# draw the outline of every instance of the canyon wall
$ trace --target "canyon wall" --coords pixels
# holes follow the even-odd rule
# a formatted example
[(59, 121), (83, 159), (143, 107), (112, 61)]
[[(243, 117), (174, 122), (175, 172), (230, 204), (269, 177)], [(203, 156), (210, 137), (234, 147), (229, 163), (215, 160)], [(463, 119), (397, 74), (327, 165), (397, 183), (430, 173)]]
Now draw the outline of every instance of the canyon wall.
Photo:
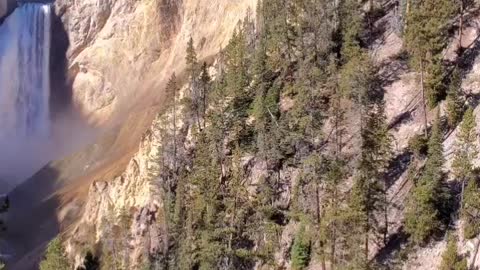
[(85, 1), (57, 0), (55, 4), (57, 14), (61, 17), (70, 41), (70, 45), (67, 55), (69, 62), (69, 75), (73, 89), (73, 104), (89, 117), (90, 123), (101, 124), (107, 122), (118, 113), (126, 112), (139, 102), (153, 102), (161, 102), (161, 94), (166, 79), (173, 73), (181, 74), (185, 64), (184, 54), (188, 40), (192, 37), (198, 50), (198, 54), (200, 59), (216, 54), (222, 47), (226, 45), (238, 22), (247, 15), (248, 10), (255, 11), (256, 0), (229, 1), (225, 0), (143, 0), (139, 1), (121, 0), (91, 0)]

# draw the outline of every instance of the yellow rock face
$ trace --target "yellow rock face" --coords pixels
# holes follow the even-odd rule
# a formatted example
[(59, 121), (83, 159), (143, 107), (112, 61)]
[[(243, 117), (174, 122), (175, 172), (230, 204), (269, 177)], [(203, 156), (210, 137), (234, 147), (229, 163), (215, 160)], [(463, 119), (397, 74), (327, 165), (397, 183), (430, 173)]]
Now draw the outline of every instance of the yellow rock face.
[(71, 78), (73, 82), (73, 103), (93, 122), (98, 124), (106, 123), (118, 110), (147, 97), (149, 101), (160, 102), (165, 80), (173, 71), (180, 75), (184, 68), (184, 54), (189, 37), (193, 37), (200, 59), (215, 54), (226, 45), (239, 21), (247, 16), (247, 10), (255, 11), (256, 0), (185, 0), (181, 1), (151, 0), (132, 1), (128, 0), (98, 0), (76, 1), (59, 0), (55, 3), (57, 13), (61, 16), (70, 40), (70, 46), (68, 54)]

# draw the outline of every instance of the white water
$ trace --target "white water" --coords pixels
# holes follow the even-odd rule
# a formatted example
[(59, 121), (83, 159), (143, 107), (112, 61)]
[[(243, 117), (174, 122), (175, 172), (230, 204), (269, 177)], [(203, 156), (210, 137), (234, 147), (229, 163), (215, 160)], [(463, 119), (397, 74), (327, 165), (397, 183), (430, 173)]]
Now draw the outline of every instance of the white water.
[(12, 14), (8, 16), (0, 27), (0, 194), (3, 190), (1, 181), (8, 182), (10, 186), (23, 178), (28, 177), (47, 162), (48, 157), (43, 153), (51, 134), (50, 111), (49, 101), (50, 97), (50, 77), (49, 70), (52, 10), (50, 4), (26, 3), (16, 9)]
[(50, 128), (49, 111), (50, 84), (49, 71), (51, 23), (51, 5), (27, 3), (16, 9), (14, 13), (8, 17), (0, 28), (0, 141), (9, 140), (13, 138), (19, 139), (44, 138), (48, 136)]

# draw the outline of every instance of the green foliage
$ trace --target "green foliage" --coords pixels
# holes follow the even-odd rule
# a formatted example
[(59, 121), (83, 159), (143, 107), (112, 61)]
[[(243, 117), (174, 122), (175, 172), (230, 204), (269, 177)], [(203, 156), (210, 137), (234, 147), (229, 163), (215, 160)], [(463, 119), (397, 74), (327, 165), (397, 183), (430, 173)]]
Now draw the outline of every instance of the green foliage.
[(59, 238), (55, 238), (48, 244), (46, 252), (44, 258), (40, 264), (40, 270), (70, 270), (70, 265), (65, 253), (63, 246)]
[(443, 49), (445, 47), (448, 36), (446, 33), (448, 26), (447, 22), (453, 14), (455, 6), (454, 0), (425, 0), (423, 1), (411, 1), (406, 20), (407, 22), (406, 30), (404, 36), (407, 49), (413, 57), (414, 62), (418, 68), (421, 61), (426, 61), (429, 56), (436, 57)]
[(291, 47), (290, 41), (288, 35), (290, 27), (287, 21), (288, 17), (287, 0), (263, 0), (263, 4), (261, 7), (260, 13), (264, 21), (263, 30), (265, 41), (265, 47), (269, 56), (267, 60), (267, 66), (272, 70), (284, 69), (288, 63), (287, 59), (288, 59)]
[(473, 163), (479, 154), (476, 146), (477, 136), (477, 128), (476, 121), (473, 109), (469, 108), (465, 113), (463, 120), (460, 126), (455, 145), (454, 154), (452, 165), (453, 174), (462, 183), (461, 206), (461, 215), (464, 220), (464, 232), (466, 239), (471, 238), (477, 235), (479, 231), (478, 212), (480, 204), (477, 199), (480, 194), (473, 171)]
[(452, 78), (449, 89), (447, 93), (446, 107), (447, 113), (447, 117), (448, 125), (453, 129), (461, 120), (464, 108), (464, 103), (461, 97), (461, 78), (458, 69), (455, 69), (453, 73)]
[(436, 105), (442, 95), (445, 88), (443, 81), (444, 74), (442, 64), (442, 57), (441, 53), (445, 47), (448, 37), (448, 20), (453, 16), (455, 9), (455, 5), (454, 0), (426, 0), (422, 1), (410, 1), (410, 5), (406, 20), (407, 22), (406, 31), (404, 37), (406, 47), (412, 57), (412, 61), (417, 70), (426, 74), (424, 83), (428, 104), (432, 108)]
[(421, 135), (416, 135), (412, 137), (409, 141), (408, 146), (409, 150), (413, 152), (414, 156), (414, 157), (418, 159), (427, 154), (428, 148), (428, 141), (423, 134)]
[(362, 30), (363, 26), (363, 19), (361, 15), (361, 2), (354, 0), (347, 0), (340, 2), (343, 5), (340, 7), (341, 15), (341, 20), (343, 40), (342, 52), (343, 60), (348, 63), (353, 58), (357, 57), (360, 52), (360, 34)]
[(199, 70), (196, 51), (195, 52), (194, 42), (192, 37), (191, 36), (187, 45), (186, 56), (185, 61), (186, 59), (187, 68), (187, 72), (192, 80), (196, 79)]
[(306, 234), (306, 228), (304, 224), (301, 224), (299, 230), (296, 235), (292, 248), (291, 255), (292, 265), (292, 269), (299, 270), (305, 269), (308, 265), (310, 261), (310, 242)]
[(443, 211), (443, 204), (448, 201), (448, 194), (443, 189), (443, 182), (442, 167), (444, 162), (442, 140), (442, 134), (440, 126), (440, 120), (438, 116), (432, 128), (432, 133), (429, 142), (428, 156), (423, 174), (414, 188), (407, 201), (405, 213), (405, 230), (411, 236), (412, 240), (415, 244), (424, 244), (438, 228), (441, 224), (440, 219), (441, 211)]
[(439, 113), (437, 113), (437, 117), (433, 124), (430, 138), (428, 144), (428, 157), (427, 161), (425, 165), (425, 179), (430, 182), (432, 182), (437, 186), (443, 178), (442, 167), (445, 161), (443, 154), (443, 132), (442, 132)]
[(469, 108), (465, 113), (463, 120), (461, 124), (455, 145), (454, 158), (452, 165), (453, 172), (455, 176), (458, 180), (465, 181), (472, 178), (473, 162), (476, 158), (478, 154), (475, 143), (477, 139), (476, 121), (473, 109)]
[(477, 236), (480, 232), (480, 200), (478, 199), (480, 195), (480, 190), (476, 181), (472, 179), (469, 182), (464, 192), (463, 205), (461, 216), (464, 221), (464, 237), (467, 239), (471, 239)]
[(341, 80), (339, 85), (343, 95), (350, 97), (353, 101), (362, 106), (366, 106), (371, 102), (378, 98), (378, 89), (375, 69), (367, 53), (361, 52), (356, 56), (351, 58), (343, 67), (341, 71)]
[(468, 269), (467, 262), (466, 258), (463, 258), (459, 255), (457, 245), (457, 240), (455, 236), (453, 235), (449, 235), (448, 238), (447, 247), (443, 254), (442, 255), (442, 261), (439, 270), (466, 270)]
[(429, 65), (427, 67), (425, 79), (425, 86), (426, 92), (427, 102), (430, 108), (434, 108), (440, 100), (441, 96), (445, 93), (444, 74), (443, 66), (442, 64), (442, 60), (439, 56), (434, 59), (430, 61)]
[(423, 244), (432, 234), (436, 229), (439, 224), (438, 217), (438, 212), (435, 208), (434, 203), (435, 203), (433, 194), (435, 189), (431, 183), (425, 182), (423, 178), (422, 180), (414, 189), (407, 202), (405, 216), (405, 231), (410, 234), (414, 243), (419, 244)]

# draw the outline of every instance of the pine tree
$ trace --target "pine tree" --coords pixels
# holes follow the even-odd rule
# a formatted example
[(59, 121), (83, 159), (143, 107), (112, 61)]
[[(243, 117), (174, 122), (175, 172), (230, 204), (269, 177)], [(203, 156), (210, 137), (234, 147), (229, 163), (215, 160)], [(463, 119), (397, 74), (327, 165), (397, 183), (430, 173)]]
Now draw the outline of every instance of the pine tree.
[(466, 185), (473, 177), (473, 162), (476, 158), (478, 154), (476, 143), (477, 138), (476, 121), (473, 110), (471, 107), (466, 112), (461, 123), (459, 133), (457, 137), (457, 141), (455, 146), (454, 159), (452, 165), (453, 173), (456, 178), (460, 181), (462, 186), (461, 195), (461, 207), (463, 210), (463, 202), (464, 192)]
[(251, 263), (252, 257), (250, 253), (246, 251), (244, 243), (248, 243), (250, 241), (250, 237), (246, 232), (249, 225), (247, 221), (248, 219), (248, 215), (253, 211), (249, 199), (249, 194), (245, 184), (246, 175), (245, 175), (241, 160), (242, 153), (238, 145), (237, 145), (234, 151), (230, 167), (230, 174), (226, 189), (227, 189), (223, 202), (225, 208), (224, 212), (225, 219), (224, 223), (227, 231), (226, 244), (226, 253), (227, 259), (225, 264), (227, 269), (239, 269), (243, 265), (247, 265)]
[(458, 69), (455, 69), (453, 73), (449, 89), (447, 93), (447, 105), (446, 105), (448, 125), (453, 129), (461, 120), (464, 107), (464, 103), (461, 97), (461, 78)]
[(253, 100), (252, 88), (248, 87), (251, 79), (248, 69), (250, 62), (248, 55), (245, 32), (242, 28), (238, 28), (233, 35), (233, 36), (225, 50), (226, 57), (225, 90), (229, 100), (227, 109), (229, 113), (225, 114), (226, 122), (234, 137), (231, 143), (239, 142), (241, 148), (249, 148), (253, 142), (251, 129), (248, 126), (246, 121), (249, 115), (249, 110)]
[(343, 60), (346, 62), (350, 61), (353, 57), (358, 57), (358, 55), (361, 51), (360, 44), (360, 34), (363, 27), (363, 20), (361, 16), (361, 2), (354, 0), (346, 0), (340, 2), (341, 4), (340, 8), (341, 18), (341, 26), (343, 39), (342, 54)]
[(346, 166), (345, 162), (340, 156), (331, 163), (325, 179), (326, 187), (325, 193), (327, 198), (324, 198), (327, 202), (323, 221), (325, 244), (329, 246), (330, 257), (329, 260), (331, 269), (335, 269), (337, 264), (337, 247), (339, 244), (339, 235), (341, 230), (338, 228), (341, 224), (340, 214), (342, 209), (340, 205), (342, 201), (340, 197), (339, 187), (344, 180), (346, 175)]
[(186, 57), (187, 73), (189, 77), (190, 96), (189, 101), (191, 107), (190, 109), (193, 113), (198, 130), (201, 131), (202, 127), (201, 123), (203, 115), (202, 116), (203, 106), (203, 98), (204, 96), (202, 83), (199, 79), (199, 75), (200, 71), (194, 44), (193, 38), (190, 38), (187, 47), (186, 53)]
[[(329, 234), (327, 227), (331, 219), (327, 219), (326, 214), (326, 210), (332, 198), (328, 192), (333, 190), (336, 187), (332, 187), (333, 183), (336, 179), (328, 179), (328, 177), (335, 177), (335, 175), (330, 174), (330, 170), (336, 169), (330, 160), (326, 157), (320, 157), (317, 153), (313, 153), (302, 162), (303, 166), (302, 171), (298, 185), (304, 195), (298, 192), (294, 195), (298, 202), (303, 201), (303, 207), (294, 209), (301, 212), (297, 213), (300, 220), (307, 219), (315, 228), (312, 237), (312, 249), (317, 251), (321, 265), (321, 269), (326, 269), (327, 253), (327, 241), (332, 238)], [(335, 218), (331, 216), (327, 218)], [(333, 208), (335, 206), (329, 205)]]
[(307, 234), (306, 229), (304, 224), (300, 224), (300, 228), (295, 237), (291, 253), (292, 269), (296, 270), (300, 270), (304, 269), (308, 266), (310, 259), (310, 244), (306, 234)]
[(69, 270), (70, 268), (69, 262), (66, 256), (65, 257), (65, 252), (62, 244), (60, 238), (55, 238), (48, 244), (44, 259), (40, 264), (40, 270)]
[(187, 73), (190, 79), (192, 80), (196, 79), (199, 71), (199, 69), (196, 50), (195, 51), (194, 41), (192, 37), (190, 37), (190, 38), (187, 45), (186, 54), (186, 59), (185, 57), (187, 68)]
[(262, 16), (264, 24), (263, 27), (263, 32), (265, 35), (265, 47), (268, 51), (267, 52), (270, 56), (267, 60), (268, 69), (275, 70), (284, 69), (289, 59), (289, 55), (292, 46), (288, 37), (288, 33), (290, 32), (288, 21), (288, 11), (289, 1), (283, 0), (263, 0), (263, 4), (260, 13)]
[(191, 190), (192, 197), (190, 203), (189, 210), (192, 217), (193, 226), (197, 227), (196, 231), (197, 237), (194, 241), (198, 248), (198, 261), (199, 269), (216, 269), (224, 251), (224, 247), (218, 239), (221, 239), (218, 234), (218, 222), (220, 218), (220, 213), (219, 209), (220, 205), (220, 170), (218, 160), (214, 155), (216, 153), (211, 151), (211, 145), (206, 133), (200, 133), (198, 139), (192, 172), (189, 178), (189, 183)]
[(368, 196), (370, 188), (369, 181), (365, 175), (356, 175), (355, 183), (348, 197), (348, 207), (342, 214), (342, 220), (345, 224), (345, 231), (342, 233), (345, 235), (347, 244), (346, 245), (348, 257), (346, 259), (347, 266), (344, 268), (363, 269), (368, 269), (368, 263), (369, 241), (371, 231), (371, 220), (370, 219), (372, 210), (368, 204), (372, 202)]
[(439, 55), (431, 59), (426, 69), (425, 83), (427, 99), (427, 103), (430, 108), (434, 108), (440, 100), (440, 97), (445, 93), (446, 87), (444, 83), (444, 70), (442, 60)]
[(177, 113), (178, 102), (177, 97), (179, 89), (177, 83), (177, 79), (175, 73), (173, 73), (170, 78), (167, 84), (166, 89), (166, 93), (167, 99), (166, 106), (171, 108), (171, 123), (173, 135), (172, 136), (173, 154), (172, 152), (174, 177), (176, 177), (178, 172), (177, 171), (177, 162), (178, 164), (177, 157), (178, 151), (177, 147), (178, 147), (177, 136), (178, 130), (177, 121), (178, 115), (177, 117), (178, 111)]
[(422, 95), (422, 103), (424, 111), (424, 123), (425, 135), (427, 138), (427, 97), (430, 108), (436, 105), (444, 87), (442, 83), (443, 79), (443, 72), (441, 63), (442, 59), (441, 53), (446, 45), (447, 37), (447, 23), (453, 13), (454, 4), (452, 0), (435, 0), (413, 1), (408, 1), (407, 18), (407, 23), (405, 31), (405, 39), (406, 47), (412, 58), (412, 62), (416, 69), (420, 74), (420, 84)]
[(457, 241), (456, 237), (454, 235), (450, 234), (448, 237), (447, 247), (443, 254), (442, 255), (442, 261), (439, 270), (467, 270), (468, 268), (467, 262), (466, 258), (463, 258), (458, 254)]
[(442, 203), (447, 202), (449, 198), (443, 189), (443, 176), (442, 169), (444, 162), (442, 140), (442, 135), (439, 116), (438, 115), (432, 128), (432, 133), (429, 142), (428, 156), (423, 174), (414, 188), (407, 201), (405, 212), (405, 230), (411, 237), (414, 243), (419, 244), (425, 243), (435, 230), (441, 225), (440, 218), (442, 207)]
[(206, 127), (206, 118), (208, 103), (207, 99), (208, 97), (211, 86), (211, 78), (209, 74), (208, 67), (206, 62), (204, 62), (202, 66), (200, 79), (201, 85), (201, 109), (202, 117), (204, 118), (203, 123), (203, 129), (207, 128)]
[(268, 114), (266, 102), (266, 96), (267, 90), (271, 87), (271, 83), (267, 79), (267, 71), (266, 62), (267, 58), (263, 40), (261, 40), (259, 45), (256, 50), (255, 59), (253, 68), (254, 78), (255, 97), (253, 103), (253, 109), (252, 113), (255, 118), (255, 128), (257, 135), (257, 149), (261, 157), (265, 160), (267, 160), (267, 139), (268, 125), (270, 117)]
[(464, 225), (463, 229), (464, 233), (464, 237), (467, 239), (471, 239), (477, 236), (480, 232), (480, 200), (478, 199), (480, 195), (480, 189), (478, 186), (476, 179), (474, 180), (470, 180), (465, 190), (463, 201), (463, 207), (462, 211), (461, 216), (464, 221)]

